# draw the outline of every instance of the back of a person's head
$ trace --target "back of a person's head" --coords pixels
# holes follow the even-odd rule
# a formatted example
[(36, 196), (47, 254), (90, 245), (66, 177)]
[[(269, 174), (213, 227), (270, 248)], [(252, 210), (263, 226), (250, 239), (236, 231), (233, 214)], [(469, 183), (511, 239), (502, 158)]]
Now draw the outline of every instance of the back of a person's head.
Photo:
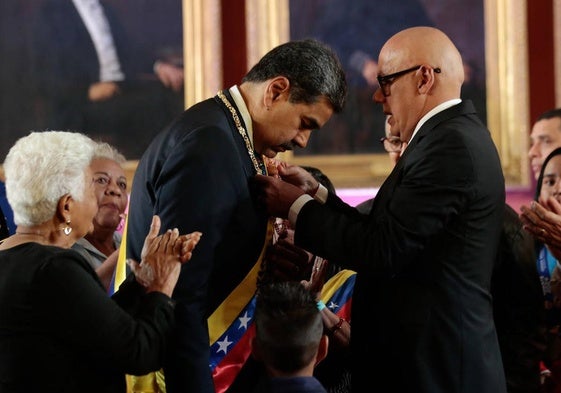
[(303, 170), (304, 169), (308, 172), (321, 184), (331, 193), (336, 194), (336, 190), (335, 187), (327, 175), (324, 173), (318, 168), (311, 166), (302, 166)]
[(256, 331), (256, 343), (259, 347), (261, 360), (269, 367), (285, 375), (297, 372), (310, 364), (315, 358), (323, 332), (323, 322), (315, 300), (309, 291), (304, 288), (299, 282), (288, 281), (267, 284), (260, 289), (257, 296), (254, 320)]
[(84, 194), (85, 184), (84, 171), (91, 161), (96, 144), (88, 137), (80, 133), (57, 131), (45, 131), (41, 132), (33, 132), (17, 141), (8, 152), (4, 164), (6, 192), (7, 198), (13, 211), (15, 224), (29, 226), (41, 224), (49, 219), (54, 215), (58, 201), (64, 194), (69, 194), (77, 200), (82, 200)]
[(241, 82), (263, 82), (282, 75), (290, 81), (290, 102), (311, 104), (317, 102), (322, 95), (328, 100), (335, 112), (339, 112), (343, 109), (346, 97), (346, 83), (344, 70), (333, 50), (316, 40), (307, 39), (299, 41), (291, 41), (275, 47), (259, 60), (243, 78)]

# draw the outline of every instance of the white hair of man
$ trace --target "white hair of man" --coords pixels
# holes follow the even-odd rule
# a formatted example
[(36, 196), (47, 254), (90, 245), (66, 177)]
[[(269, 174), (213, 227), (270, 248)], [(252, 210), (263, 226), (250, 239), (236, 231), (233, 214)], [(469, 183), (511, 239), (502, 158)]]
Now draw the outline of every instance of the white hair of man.
[(92, 159), (97, 144), (87, 136), (76, 132), (51, 131), (32, 132), (27, 136), (20, 138), (9, 151), (4, 163), (6, 194), (14, 214), (14, 221), (16, 225), (29, 226), (37, 225), (45, 222), (54, 216), (58, 202), (62, 196), (69, 194), (76, 200), (81, 201), (84, 195), (85, 183), (85, 172)]

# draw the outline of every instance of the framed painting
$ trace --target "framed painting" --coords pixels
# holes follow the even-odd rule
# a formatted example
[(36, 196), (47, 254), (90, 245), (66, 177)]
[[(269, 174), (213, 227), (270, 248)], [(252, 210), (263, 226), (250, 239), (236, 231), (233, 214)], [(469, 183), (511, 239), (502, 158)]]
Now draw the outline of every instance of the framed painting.
[(100, 2), (100, 19), (110, 32), (107, 39), (117, 56), (108, 55), (107, 68), (100, 66), (98, 50), (106, 41), (91, 38), (99, 36), (89, 23), (85, 23), (82, 15), (88, 15), (86, 8), (76, 7), (72, 1), (42, 0), (19, 0), (0, 2), (0, 25), (4, 34), (0, 34), (0, 79), (3, 87), (0, 96), (0, 133), (2, 140), (0, 147), (0, 162), (16, 140), (34, 130), (67, 130), (84, 132), (93, 138), (114, 144), (129, 160), (138, 159), (155, 134), (184, 109), (184, 94), (182, 86), (168, 88), (158, 68), (175, 69), (174, 75), (180, 75), (183, 64), (182, 0), (136, 0), (133, 8), (128, 0), (105, 0)]
[[(513, 187), (528, 187), (530, 182), (526, 156), (528, 140), (528, 99), (526, 49), (526, 1), (511, 2), (507, 0), (453, 0), (418, 0), (410, 9), (423, 9), (425, 13), (423, 19), (396, 8), (396, 2), (389, 2), (387, 7), (381, 7), (379, 2), (365, 1), (342, 2), (325, 0), (294, 1), (284, 0), (246, 0), (248, 64), (253, 64), (269, 49), (287, 40), (312, 36), (322, 40), (334, 47), (349, 48), (351, 42), (361, 39), (360, 34), (348, 32), (363, 19), (375, 28), (379, 26), (376, 14), (369, 6), (373, 4), (377, 9), (388, 8), (385, 18), (403, 26), (429, 23), (445, 31), (457, 45), (462, 53), (466, 66), (466, 73), (484, 95), (478, 111), (490, 130), (500, 154), (507, 185)], [(356, 73), (351, 75), (353, 88), (349, 89), (349, 103), (363, 101), (342, 119), (332, 118), (328, 124), (339, 128), (321, 130), (310, 139), (310, 146), (299, 153), (285, 154), (282, 158), (295, 164), (318, 166), (330, 177), (338, 188), (378, 187), (391, 171), (391, 163), (377, 142), (383, 134), (383, 117), (376, 116), (376, 106), (370, 102), (376, 86), (361, 79)], [(372, 51), (393, 33), (388, 29), (386, 34), (364, 30), (364, 41), (377, 40), (379, 44), (372, 44)], [(353, 63), (352, 53), (341, 50), (341, 57)], [(337, 43), (329, 39), (346, 35), (346, 43)], [(320, 14), (327, 20), (325, 24), (313, 30), (319, 24)], [(363, 58), (378, 54), (363, 50)], [(298, 7), (298, 12), (291, 13), (291, 6)], [(404, 14), (412, 19), (404, 20), (400, 19)], [(475, 101), (480, 96), (466, 96)], [(347, 15), (343, 20), (335, 20), (342, 15)], [(323, 133), (326, 138), (316, 138)], [(459, 13), (463, 18), (458, 21)]]

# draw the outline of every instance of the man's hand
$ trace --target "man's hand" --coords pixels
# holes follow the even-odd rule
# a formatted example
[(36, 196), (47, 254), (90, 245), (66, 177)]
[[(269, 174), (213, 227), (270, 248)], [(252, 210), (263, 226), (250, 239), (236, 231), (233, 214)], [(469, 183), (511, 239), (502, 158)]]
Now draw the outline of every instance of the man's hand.
[(561, 259), (561, 213), (561, 205), (553, 197), (546, 200), (540, 200), (540, 203), (536, 202), (532, 202), (530, 206), (521, 206), (521, 212), (520, 217), (524, 225), (524, 228), (542, 242), (546, 244), (551, 252), (557, 259)]
[(308, 171), (301, 167), (295, 165), (291, 165), (283, 162), (278, 166), (278, 173), (281, 178), (285, 181), (294, 185), (302, 189), (306, 193), (313, 197), (319, 187), (319, 183)]
[(285, 239), (279, 239), (275, 244), (268, 246), (265, 255), (267, 274), (275, 281), (299, 281), (306, 279), (310, 276), (312, 264), (310, 260), (310, 255), (304, 250), (294, 245)]
[[(268, 214), (275, 217), (287, 218), (289, 210), (294, 201), (305, 193), (300, 188), (280, 179), (269, 176), (257, 175), (252, 179), (257, 188), (257, 195), (258, 203), (263, 204)], [(278, 172), (283, 176), (280, 171)]]

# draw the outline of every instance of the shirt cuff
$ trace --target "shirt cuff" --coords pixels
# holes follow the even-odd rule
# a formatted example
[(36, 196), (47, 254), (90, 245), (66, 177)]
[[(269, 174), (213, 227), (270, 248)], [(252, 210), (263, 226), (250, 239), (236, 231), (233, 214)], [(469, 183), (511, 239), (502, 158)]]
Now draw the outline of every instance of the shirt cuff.
[(310, 195), (306, 194), (303, 194), (298, 198), (294, 201), (289, 210), (288, 218), (291, 226), (293, 228), (295, 228), (296, 222), (297, 217), (301, 209), (305, 204), (313, 199)]
[(313, 198), (308, 194), (304, 194), (302, 195), (294, 201), (289, 210), (288, 218), (290, 223), (293, 228), (295, 228), (296, 224), (297, 217), (301, 209), (305, 204), (311, 200), (315, 200), (322, 204), (326, 202), (328, 194), (327, 188), (320, 183), (318, 189)]
[(327, 200), (328, 195), (328, 191), (326, 187), (321, 184), (319, 184), (319, 187), (315, 194), (313, 198), (320, 203), (324, 205)]

